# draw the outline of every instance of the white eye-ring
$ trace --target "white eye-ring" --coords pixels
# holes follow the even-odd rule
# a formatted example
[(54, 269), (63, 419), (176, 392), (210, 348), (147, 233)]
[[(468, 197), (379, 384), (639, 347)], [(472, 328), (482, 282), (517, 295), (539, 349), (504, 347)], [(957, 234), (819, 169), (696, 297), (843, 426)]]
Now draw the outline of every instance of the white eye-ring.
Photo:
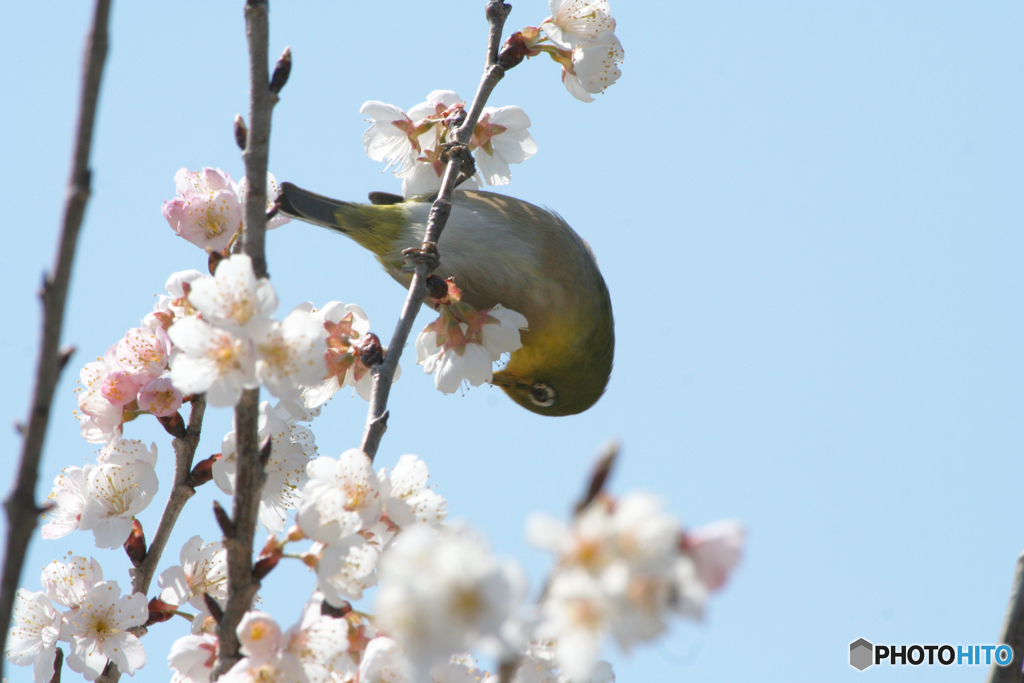
[(544, 383), (535, 383), (531, 388), (529, 395), (530, 401), (534, 404), (540, 407), (549, 407), (555, 404), (556, 398), (555, 391), (548, 385)]

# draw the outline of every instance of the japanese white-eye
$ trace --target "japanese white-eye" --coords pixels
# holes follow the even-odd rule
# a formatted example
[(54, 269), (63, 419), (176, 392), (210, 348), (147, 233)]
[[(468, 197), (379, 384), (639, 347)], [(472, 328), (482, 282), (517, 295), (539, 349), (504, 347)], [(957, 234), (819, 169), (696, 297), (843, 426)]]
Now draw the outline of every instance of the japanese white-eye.
[[(589, 245), (556, 214), (510, 196), (486, 192), (456, 191), (453, 196), (452, 211), (438, 243), (439, 264), (434, 274), (444, 278), (453, 277), (465, 301), (478, 310), (499, 304), (525, 315), (529, 328), (521, 333), (522, 348), (513, 352), (505, 368), (495, 373), (493, 382), (520, 405), (541, 415), (560, 416), (579, 413), (591, 407), (603, 394), (611, 372), (614, 347), (613, 313), (607, 288)], [(350, 203), (321, 196), (283, 182), (278, 202), (284, 214), (343, 233), (373, 253), (394, 279), (407, 288), (412, 274), (403, 271), (405, 249), (422, 246), (431, 202), (427, 196), (409, 198), (383, 193), (370, 193), (371, 204)]]

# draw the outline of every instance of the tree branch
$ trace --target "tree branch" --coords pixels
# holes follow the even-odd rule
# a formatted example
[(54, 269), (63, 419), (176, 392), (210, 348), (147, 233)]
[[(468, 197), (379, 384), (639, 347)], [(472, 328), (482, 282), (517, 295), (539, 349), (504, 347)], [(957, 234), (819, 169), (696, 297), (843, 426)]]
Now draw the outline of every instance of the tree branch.
[[(235, 411), (237, 442), (237, 468), (230, 534), (226, 534), (224, 540), (227, 551), (227, 598), (217, 628), (218, 656), (212, 675), (212, 681), (230, 669), (240, 658), (236, 628), (251, 605), (260, 584), (253, 574), (252, 558), (259, 503), (265, 477), (258, 439), (259, 389), (244, 391)], [(247, 0), (245, 8), (246, 28), (250, 59), (250, 104), (247, 143), (243, 152), (248, 190), (246, 200), (242, 250), (251, 258), (257, 278), (267, 277), (265, 242), (267, 195), (266, 185), (272, 108), (277, 99), (277, 91), (272, 93), (268, 65), (269, 21), (267, 0)], [(290, 64), (290, 52), (284, 58)], [(274, 85), (279, 91), (283, 82)]]
[[(163, 552), (178, 518), (185, 504), (195, 493), (195, 489), (187, 483), (201, 434), (201, 429), (206, 405), (205, 396), (198, 396), (192, 400), (189, 422), (184, 437), (174, 439), (172, 443), (175, 453), (175, 464), (174, 481), (170, 495), (161, 517), (155, 534), (142, 563), (136, 568), (129, 570), (132, 576), (132, 593), (147, 594)], [(98, 683), (117, 683), (122, 675), (117, 665), (111, 662), (98, 679)], [(137, 636), (143, 636), (147, 630), (144, 625), (130, 629)]]
[(90, 176), (89, 161), (99, 90), (108, 44), (108, 23), (111, 0), (97, 0), (85, 51), (85, 61), (71, 171), (61, 233), (54, 268), (45, 276), (42, 290), (43, 324), (35, 383), (28, 424), (23, 431), (23, 444), (16, 487), (4, 504), (9, 524), (2, 582), (0, 586), (0, 623), (3, 627), (0, 643), (6, 652), (6, 635), (29, 541), (37, 525), (39, 509), (35, 502), (35, 489), (38, 477), (38, 469), (55, 389), (62, 369), (69, 359), (72, 350), (59, 349), (72, 264), (86, 204), (90, 194)]
[(420, 258), (414, 259), (415, 269), (401, 314), (388, 347), (388, 352), (383, 362), (374, 368), (373, 382), (370, 404), (360, 449), (373, 461), (387, 425), (387, 403), (396, 368), (426, 294), (426, 280), (438, 261), (437, 257), (427, 258), (423, 256), (436, 255), (436, 246), (451, 211), (451, 197), (462, 171), (468, 143), (491, 92), (504, 75), (505, 70), (498, 62), (498, 50), (504, 23), (512, 7), (498, 0), (488, 0), (486, 10), (489, 32), (484, 74), (465, 121), (455, 132), (454, 139), (463, 148), (463, 154), (454, 149), (450, 156), (442, 181), (441, 189), (431, 208)]
[(1022, 671), (1022, 658), (1024, 658), (1024, 552), (1018, 558), (1010, 599), (999, 643), (1005, 643), (1011, 647), (1013, 654), (1012, 662), (1005, 666), (1000, 666), (993, 664), (988, 677), (988, 683), (1020, 683), (1024, 678)]

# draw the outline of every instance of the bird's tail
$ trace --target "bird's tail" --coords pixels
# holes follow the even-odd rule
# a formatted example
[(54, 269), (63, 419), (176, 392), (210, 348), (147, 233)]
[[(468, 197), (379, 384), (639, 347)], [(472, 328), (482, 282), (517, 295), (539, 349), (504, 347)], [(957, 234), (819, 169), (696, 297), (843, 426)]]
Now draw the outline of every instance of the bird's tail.
[(333, 199), (302, 189), (289, 182), (282, 182), (277, 202), (283, 214), (345, 234), (380, 257), (392, 249), (404, 222), (404, 212), (399, 203), (382, 203), (378, 205), (366, 205)]

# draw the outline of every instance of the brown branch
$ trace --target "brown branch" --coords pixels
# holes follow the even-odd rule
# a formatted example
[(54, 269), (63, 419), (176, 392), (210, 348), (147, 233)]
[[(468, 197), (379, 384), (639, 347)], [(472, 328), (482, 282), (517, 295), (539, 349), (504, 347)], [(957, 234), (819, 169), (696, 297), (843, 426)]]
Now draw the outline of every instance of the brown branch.
[(620, 449), (620, 444), (613, 440), (603, 446), (596, 459), (586, 491), (574, 508), (574, 514), (578, 515), (598, 497), (604, 489)]
[(1013, 654), (1011, 662), (1004, 666), (993, 664), (988, 676), (988, 683), (1021, 683), (1024, 679), (1022, 671), (1022, 659), (1024, 659), (1024, 552), (1018, 558), (1008, 607), (999, 643), (1010, 645)]
[(454, 149), (450, 156), (442, 181), (441, 189), (431, 208), (420, 258), (414, 259), (415, 269), (404, 305), (383, 362), (375, 367), (370, 404), (360, 449), (374, 459), (387, 425), (387, 402), (396, 368), (426, 294), (426, 279), (437, 264), (436, 246), (451, 210), (451, 198), (468, 154), (466, 147), (491, 92), (504, 75), (505, 70), (498, 62), (498, 52), (503, 26), (512, 7), (498, 0), (487, 0), (486, 15), (489, 26), (489, 35), (484, 74), (466, 118), (453, 137), (462, 150)]
[[(237, 472), (231, 522), (224, 540), (227, 551), (227, 598), (217, 626), (218, 656), (212, 675), (213, 681), (230, 669), (240, 658), (236, 628), (251, 605), (260, 584), (253, 574), (252, 555), (260, 499), (265, 476), (258, 438), (259, 388), (244, 391), (235, 411)], [(268, 64), (269, 25), (267, 0), (247, 0), (245, 8), (246, 28), (250, 59), (250, 104), (247, 142), (243, 152), (248, 188), (244, 218), (243, 249), (250, 256), (257, 278), (267, 277), (265, 246), (267, 195), (266, 184), (272, 109), (278, 98), (277, 92), (271, 92)], [(290, 64), (290, 52), (286, 50), (282, 60)], [(278, 77), (274, 86), (279, 90), (284, 82)], [(279, 64), (275, 73), (288, 68)]]
[[(188, 482), (194, 456), (198, 446), (206, 404), (204, 395), (192, 399), (190, 418), (183, 437), (174, 439), (172, 443), (175, 453), (175, 466), (173, 487), (152, 541), (147, 550), (145, 558), (137, 568), (129, 570), (132, 577), (132, 593), (147, 594), (164, 550), (179, 516), (185, 504), (195, 493), (195, 489)], [(115, 683), (120, 679), (121, 673), (117, 665), (111, 662), (98, 679), (98, 683)], [(136, 636), (143, 636), (148, 630), (144, 625), (130, 629)]]
[(97, 0), (90, 32), (86, 42), (84, 69), (71, 171), (61, 233), (54, 267), (44, 278), (42, 290), (43, 324), (35, 383), (28, 423), (23, 430), (23, 443), (16, 486), (4, 505), (8, 519), (8, 534), (2, 581), (0, 585), (0, 644), (6, 652), (6, 636), (28, 544), (38, 522), (39, 509), (35, 501), (35, 489), (38, 477), (38, 467), (50, 414), (53, 396), (60, 372), (70, 356), (70, 351), (59, 349), (65, 307), (74, 255), (87, 201), (90, 195), (90, 177), (89, 160), (100, 84), (107, 51), (110, 0)]

